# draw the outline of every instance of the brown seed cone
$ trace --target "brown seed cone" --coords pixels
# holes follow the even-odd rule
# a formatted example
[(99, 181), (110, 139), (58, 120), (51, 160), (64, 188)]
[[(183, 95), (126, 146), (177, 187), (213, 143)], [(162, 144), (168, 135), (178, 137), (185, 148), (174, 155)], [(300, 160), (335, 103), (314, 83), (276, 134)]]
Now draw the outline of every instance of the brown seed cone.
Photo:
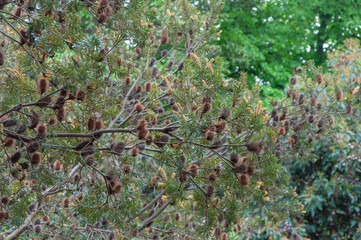
[(21, 159), (22, 155), (22, 152), (18, 151), (14, 153), (13, 153), (10, 158), (10, 160), (12, 163), (16, 163), (17, 162)]
[(215, 133), (214, 131), (209, 130), (207, 131), (206, 131), (205, 135), (206, 139), (212, 141), (214, 139)]
[(26, 162), (19, 163), (21, 167), (22, 170), (25, 170), (29, 168), (30, 166), (30, 162), (26, 161)]
[(29, 128), (32, 129), (36, 127), (40, 121), (40, 117), (38, 113), (32, 109), (31, 110), (32, 116), (30, 118), (30, 123)]
[(151, 91), (152, 83), (151, 82), (147, 82), (145, 85), (145, 90), (146, 92), (150, 92)]
[(125, 174), (129, 174), (131, 171), (131, 167), (128, 165), (124, 165), (123, 167), (123, 171)]
[(317, 83), (320, 84), (323, 82), (323, 77), (320, 73), (320, 75), (317, 75), (316, 78)]
[(96, 120), (95, 125), (95, 130), (99, 130), (103, 129), (104, 125), (104, 124), (102, 120)]
[(41, 161), (41, 157), (40, 153), (35, 152), (37, 153), (32, 154), (30, 160), (33, 165), (38, 165)]
[(63, 206), (66, 208), (68, 208), (70, 203), (70, 199), (67, 197), (63, 199)]
[(135, 129), (139, 130), (144, 129), (148, 127), (148, 124), (147, 120), (143, 119), (139, 119), (141, 120), (138, 120), (137, 124), (137, 128)]
[(139, 46), (135, 48), (134, 51), (136, 54), (140, 54), (142, 51), (142, 50)]
[(133, 147), (130, 152), (131, 154), (131, 156), (135, 157), (139, 155), (140, 151), (141, 150), (137, 147)]
[(212, 198), (213, 198), (215, 191), (215, 187), (212, 185), (208, 185), (206, 188), (206, 196), (211, 199)]
[(178, 221), (182, 218), (181, 217), (180, 213), (175, 213), (174, 218), (177, 222)]
[(194, 105), (191, 107), (191, 110), (192, 112), (197, 110), (198, 108), (198, 106)]
[(204, 114), (208, 112), (212, 109), (212, 104), (208, 102), (205, 102), (203, 105), (203, 109), (202, 114)]
[(351, 114), (353, 111), (353, 107), (351, 105), (347, 105), (349, 106), (346, 106), (346, 112), (347, 114)]
[(214, 172), (210, 172), (212, 173), (209, 173), (207, 177), (209, 181), (214, 182), (217, 180), (217, 174)]
[(58, 160), (56, 161), (55, 161), (53, 165), (54, 169), (58, 171), (59, 170), (61, 169), (61, 164), (59, 160)]
[(4, 205), (7, 205), (9, 202), (10, 201), (8, 197), (6, 196), (2, 196), (0, 199), (0, 203)]
[(80, 101), (84, 101), (87, 97), (87, 95), (85, 91), (77, 90), (75, 92), (75, 98)]
[(38, 91), (42, 94), (46, 92), (48, 90), (49, 86), (49, 82), (48, 80), (44, 78), (40, 78), (38, 81)]
[(142, 86), (138, 85), (135, 87), (135, 92), (138, 93), (142, 92), (143, 89)]
[(20, 36), (20, 45), (24, 45), (27, 41), (26, 40), (26, 30), (25, 29), (21, 29), (19, 30)]
[(284, 127), (280, 127), (278, 130), (278, 133), (281, 135), (285, 135), (286, 131)]
[(88, 155), (84, 160), (85, 164), (89, 165), (90, 166), (94, 164), (96, 160), (94, 156), (92, 155)]
[(62, 107), (62, 108), (55, 110), (56, 117), (59, 122), (61, 122), (65, 120), (66, 114), (65, 107)]
[(21, 7), (17, 7), (14, 13), (15, 16), (20, 17), (21, 17), (22, 13), (22, 8)]
[(122, 65), (123, 61), (121, 57), (118, 57), (117, 62), (118, 66), (120, 67)]
[(6, 137), (3, 142), (4, 146), (4, 147), (8, 148), (12, 147), (15, 143), (15, 140), (13, 138), (7, 137)]
[(62, 97), (66, 98), (68, 94), (68, 91), (64, 88), (62, 88), (59, 94), (59, 96), (64, 96)]
[(186, 172), (182, 171), (181, 170), (179, 177), (178, 178), (180, 182), (185, 182), (188, 178), (188, 176)]
[(253, 152), (259, 154), (261, 152), (262, 148), (263, 148), (261, 144), (257, 142), (255, 142), (246, 144), (245, 145), (248, 151)]
[(29, 143), (27, 147), (27, 149), (29, 153), (33, 153), (38, 150), (40, 149), (40, 145), (37, 141), (33, 141)]
[(199, 168), (197, 164), (191, 164), (188, 168), (188, 170), (190, 173), (192, 177), (193, 177), (197, 176), (199, 172), (198, 168)]
[(141, 112), (144, 108), (144, 105), (140, 103), (139, 103), (135, 105), (134, 108), (137, 112)]
[(161, 41), (161, 45), (164, 45), (168, 43), (169, 38), (167, 33), (163, 33), (161, 36), (160, 43)]
[(146, 128), (142, 128), (144, 129), (137, 130), (137, 137), (140, 139), (146, 139), (149, 133), (149, 130)]
[(219, 134), (223, 133), (226, 127), (226, 123), (222, 121), (220, 122), (219, 122), (215, 124), (214, 123), (215, 131)]
[(89, 131), (94, 131), (96, 127), (96, 122), (95, 118), (91, 116), (91, 117), (88, 118), (87, 123), (87, 127)]
[(130, 85), (131, 84), (131, 80), (128, 76), (127, 79), (126, 77), (124, 81), (125, 85)]
[(254, 173), (255, 169), (253, 166), (248, 166), (247, 170), (248, 174), (252, 175)]
[(52, 100), (51, 96), (45, 96), (41, 98), (36, 102), (36, 106), (40, 107), (41, 108), (47, 107), (51, 104)]
[(177, 71), (179, 71), (183, 70), (184, 66), (184, 62), (182, 61), (178, 66)]
[(220, 227), (216, 227), (214, 231), (214, 235), (216, 238), (217, 240), (221, 235), (221, 228)]
[(318, 122), (317, 126), (320, 128), (322, 128), (324, 125), (325, 121), (322, 117)]
[(0, 51), (0, 66), (4, 65), (5, 61), (5, 57), (3, 53)]
[(237, 173), (246, 173), (247, 171), (247, 164), (243, 163), (240, 164), (235, 166), (237, 167), (234, 168), (234, 172)]
[(124, 142), (114, 142), (116, 143), (112, 143), (110, 147), (110, 149), (114, 152), (118, 153), (122, 153), (123, 152), (126, 145)]
[(152, 144), (153, 140), (153, 136), (151, 135), (149, 135), (146, 139), (145, 143), (147, 144), (145, 145), (149, 145), (148, 146)]
[(237, 153), (233, 152), (230, 154), (230, 161), (234, 164), (238, 163), (239, 159), (239, 155)]
[(59, 109), (63, 107), (65, 103), (66, 100), (64, 96), (60, 95), (59, 95), (54, 105), (54, 109)]
[(47, 134), (47, 126), (43, 124), (37, 126), (38, 134), (41, 136), (46, 136)]
[(243, 174), (239, 177), (239, 181), (242, 186), (244, 186), (248, 184), (249, 182), (249, 175), (247, 174)]
[(317, 102), (318, 101), (314, 98), (311, 98), (310, 101), (311, 106), (316, 106)]
[(221, 236), (221, 240), (228, 240), (228, 234), (226, 233), (222, 233)]
[(294, 145), (298, 143), (298, 139), (297, 135), (292, 135), (290, 139), (290, 142), (293, 146)]

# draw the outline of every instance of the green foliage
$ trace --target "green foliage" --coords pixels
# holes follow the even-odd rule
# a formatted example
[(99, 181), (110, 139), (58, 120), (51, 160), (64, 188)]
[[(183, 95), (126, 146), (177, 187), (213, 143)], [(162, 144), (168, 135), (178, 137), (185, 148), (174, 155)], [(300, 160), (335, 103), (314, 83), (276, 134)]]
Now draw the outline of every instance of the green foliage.
[[(360, 73), (359, 60), (360, 56), (359, 43), (360, 42), (349, 40), (344, 43), (346, 47), (331, 54), (329, 58), (331, 67), (334, 67), (329, 76), (337, 80), (338, 89), (344, 92), (344, 96), (354, 107), (354, 114), (350, 117), (346, 118), (346, 125), (340, 133), (334, 136), (336, 140), (328, 141), (324, 141), (317, 145), (315, 150), (317, 157), (315, 161), (307, 162), (302, 162), (296, 161), (289, 165), (290, 171), (292, 178), (291, 185), (297, 188), (297, 192), (301, 197), (307, 213), (304, 217), (306, 236), (319, 239), (341, 238), (356, 239), (360, 237), (359, 227), (360, 219), (360, 192), (361, 188), (360, 181), (360, 171), (361, 167), (359, 159), (361, 155), (360, 148), (360, 127), (358, 119), (360, 118), (360, 95), (359, 91), (354, 93), (354, 89), (360, 85), (359, 79)], [(338, 108), (345, 109), (345, 104), (340, 104)], [(353, 93), (356, 97), (351, 97)]]
[[(359, 13), (360, 3), (352, 0), (336, 0), (328, 1), (318, 0), (314, 1), (294, 0), (273, 0), (269, 1), (253, 0), (251, 1), (225, 1), (225, 5), (220, 18), (222, 34), (218, 43), (222, 49), (222, 56), (226, 61), (229, 76), (236, 76), (239, 71), (246, 71), (250, 75), (249, 80), (252, 85), (258, 81), (274, 89), (284, 89), (292, 75), (289, 69), (294, 69), (309, 60), (314, 60), (318, 66), (323, 66), (327, 70), (326, 59), (327, 54), (341, 44), (346, 38), (355, 37), (359, 38), (358, 31), (361, 21)], [(271, 96), (267, 90), (263, 96)]]

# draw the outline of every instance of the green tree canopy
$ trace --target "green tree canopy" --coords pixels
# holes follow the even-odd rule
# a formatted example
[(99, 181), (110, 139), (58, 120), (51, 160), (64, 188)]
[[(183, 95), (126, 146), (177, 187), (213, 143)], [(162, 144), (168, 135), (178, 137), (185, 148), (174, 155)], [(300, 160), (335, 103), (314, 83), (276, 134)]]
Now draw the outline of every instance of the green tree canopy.
[[(220, 40), (220, 45), (222, 49), (222, 55), (228, 63), (229, 76), (236, 76), (240, 70), (245, 71), (249, 74), (249, 80), (253, 83), (257, 81), (270, 85), (274, 89), (284, 89), (292, 75), (289, 70), (293, 69), (309, 60), (314, 60), (317, 66), (323, 66), (327, 70), (326, 60), (327, 53), (343, 43), (346, 38), (360, 38), (361, 17), (360, 12), (361, 2), (354, 0), (333, 0), (329, 1), (319, 0), (273, 0), (267, 1), (257, 0), (249, 1), (226, 1), (220, 18), (222, 33)], [(278, 96), (279, 92), (268, 91), (264, 94)]]

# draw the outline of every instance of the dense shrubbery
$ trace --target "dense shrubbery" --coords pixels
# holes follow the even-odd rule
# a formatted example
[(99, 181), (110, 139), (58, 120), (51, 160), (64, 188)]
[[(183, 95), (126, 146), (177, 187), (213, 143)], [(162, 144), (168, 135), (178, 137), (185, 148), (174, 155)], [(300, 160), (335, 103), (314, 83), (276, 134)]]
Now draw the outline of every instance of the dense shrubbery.
[[(360, 86), (360, 68), (359, 59), (361, 55), (359, 47), (359, 42), (350, 40), (345, 42), (345, 47), (332, 53), (329, 57), (329, 64), (332, 69), (330, 76), (337, 79), (337, 84), (339, 88), (344, 90), (346, 102), (351, 103), (353, 107), (353, 114), (345, 119), (346, 125), (339, 134), (335, 134), (335, 139), (330, 141), (324, 141), (317, 145), (315, 151), (317, 153), (315, 161), (292, 163), (290, 167), (290, 174), (292, 178), (291, 186), (297, 187), (297, 191), (302, 198), (307, 213), (304, 218), (305, 228), (307, 233), (306, 236), (316, 239), (331, 239), (350, 238), (358, 239), (361, 235), (360, 230), (360, 217), (361, 177), (360, 126), (360, 91), (356, 91)], [(346, 108), (344, 104), (340, 104), (340, 109)], [(349, 97), (353, 93), (354, 97)]]
[[(273, 103), (273, 109), (269, 112), (263, 108), (258, 86), (249, 91), (246, 75), (242, 73), (238, 79), (225, 79), (222, 72), (224, 68), (221, 58), (208, 58), (214, 54), (214, 47), (207, 44), (222, 34), (214, 27), (221, 4), (216, 1), (210, 1), (210, 11), (202, 16), (189, 2), (182, 0), (164, 4), (157, 9), (149, 8), (146, 2), (127, 3), (120, 1), (39, 1), (8, 3), (1, 1), (1, 33), (7, 38), (2, 42), (1, 55), (1, 144), (0, 181), (2, 235), (8, 239), (36, 237), (91, 239), (113, 238), (194, 239), (217, 238), (226, 239), (230, 236), (245, 234), (249, 237), (260, 225), (275, 224), (290, 217), (300, 216), (304, 207), (297, 199), (297, 194), (289, 188), (287, 169), (281, 164), (296, 159), (307, 162), (313, 155), (313, 144), (331, 138), (333, 132), (343, 126), (341, 114), (353, 114), (351, 102), (343, 100), (340, 95), (343, 91), (333, 76), (325, 76), (312, 63), (296, 69), (285, 99)], [(289, 225), (287, 235), (298, 237), (297, 232)], [(345, 97), (352, 98), (352, 93), (344, 92)]]

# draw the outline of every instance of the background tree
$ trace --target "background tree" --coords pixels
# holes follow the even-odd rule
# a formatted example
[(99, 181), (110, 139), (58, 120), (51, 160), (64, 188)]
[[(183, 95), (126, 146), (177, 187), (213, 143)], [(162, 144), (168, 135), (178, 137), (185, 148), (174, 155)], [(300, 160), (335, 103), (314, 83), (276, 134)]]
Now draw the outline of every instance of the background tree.
[(221, 28), (223, 32), (220, 36), (219, 44), (222, 49), (222, 57), (226, 60), (229, 76), (236, 76), (239, 71), (246, 71), (249, 76), (249, 80), (252, 85), (258, 80), (266, 85), (261, 87), (264, 96), (271, 96), (277, 99), (282, 98), (282, 93), (278, 89), (285, 89), (289, 78), (293, 75), (288, 69), (293, 69), (309, 60), (314, 60), (317, 66), (323, 66), (327, 70), (326, 60), (327, 53), (341, 45), (346, 38), (360, 38), (359, 31), (361, 20), (359, 12), (360, 2), (355, 0), (329, 1), (318, 0), (314, 1), (290, 1), (286, 0), (272, 1), (250, 0), (252, 1), (226, 1), (225, 6), (220, 16)]

